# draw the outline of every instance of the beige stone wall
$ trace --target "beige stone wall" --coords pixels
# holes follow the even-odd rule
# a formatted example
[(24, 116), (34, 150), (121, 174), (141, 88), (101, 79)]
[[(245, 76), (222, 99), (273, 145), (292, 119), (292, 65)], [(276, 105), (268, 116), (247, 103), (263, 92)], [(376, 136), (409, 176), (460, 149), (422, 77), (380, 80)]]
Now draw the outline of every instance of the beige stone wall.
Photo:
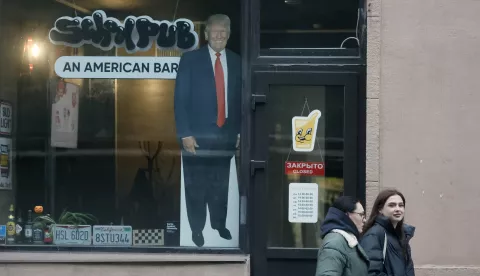
[(8, 265), (0, 265), (0, 275), (5, 276), (24, 276), (37, 275), (60, 276), (83, 276), (87, 275), (118, 276), (135, 276), (139, 275), (144, 276), (216, 276), (225, 275), (226, 270), (231, 276), (243, 276), (248, 275), (245, 270), (245, 266), (241, 264), (174, 264), (122, 264), (118, 265), (106, 264), (91, 265), (93, 264), (80, 264), (76, 265), (68, 264), (10, 264)]
[(480, 224), (478, 218), (480, 187), (477, 183), (480, 148), (480, 129), (478, 125), (480, 114), (479, 74), (480, 70), (480, 19), (480, 1), (472, 0), (457, 1), (445, 0), (414, 0), (394, 1), (369, 0), (367, 4), (368, 13), (367, 96), (367, 203), (369, 211), (378, 191), (385, 187), (396, 187), (406, 195), (406, 212), (407, 222), (417, 226), (416, 235), (411, 242), (417, 275), (480, 275), (480, 241), (476, 238)]

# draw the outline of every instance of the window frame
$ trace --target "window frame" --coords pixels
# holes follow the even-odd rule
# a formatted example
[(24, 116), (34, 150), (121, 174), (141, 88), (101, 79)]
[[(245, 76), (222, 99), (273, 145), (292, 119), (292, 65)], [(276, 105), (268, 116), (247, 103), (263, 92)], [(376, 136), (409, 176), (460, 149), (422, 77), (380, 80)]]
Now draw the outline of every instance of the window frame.
[[(248, 254), (248, 246), (247, 207), (248, 175), (244, 175), (243, 170), (244, 158), (242, 158), (238, 175), (239, 195), (239, 238), (237, 247), (211, 247), (163, 246), (152, 247), (132, 246), (126, 247), (104, 246), (95, 246), (92, 244), (88, 246), (60, 245), (51, 244), (47, 245), (19, 244), (10, 245), (8, 244), (0, 244), (0, 253), (11, 253), (15, 252), (22, 253), (30, 253), (34, 252), (51, 253), (65, 252), (80, 253), (108, 253), (112, 254), (125, 253), (133, 253), (137, 254), (148, 253), (189, 254), (209, 254), (232, 255), (244, 255)], [(53, 205), (55, 201), (53, 199), (55, 192), (52, 187), (55, 180), (55, 161), (56, 154), (55, 148), (48, 147), (45, 151), (45, 170), (45, 178), (41, 180), (46, 182), (44, 194), (46, 205)], [(249, 18), (245, 16), (248, 12), (246, 0), (239, 0), (241, 7), (241, 32), (240, 36), (242, 57), (242, 64), (246, 64), (247, 55), (243, 55), (250, 44), (242, 42), (247, 40), (247, 33), (245, 27)], [(246, 139), (242, 140), (241, 156), (247, 156), (248, 148)], [(12, 132), (9, 137), (14, 145), (17, 132), (16, 125), (13, 125)], [(12, 106), (14, 112), (14, 120), (17, 116), (17, 106)], [(13, 181), (13, 188), (14, 198), (18, 194)], [(241, 136), (245, 136), (244, 133), (246, 129), (242, 123)], [(12, 150), (14, 165), (16, 161), (15, 156), (18, 154)], [(242, 86), (242, 99), (245, 92)], [(242, 77), (245, 77), (244, 71), (242, 69)], [(17, 166), (13, 165), (16, 171)], [(50, 114), (51, 110), (47, 113)]]
[[(312, 70), (311, 66), (299, 65), (273, 69), (265, 66), (260, 67), (253, 71), (252, 94), (261, 95), (266, 95), (269, 85), (280, 84), (292, 85), (292, 83), (311, 85), (348, 85), (348, 91), (352, 93), (347, 98), (347, 89), (345, 93), (345, 122), (344, 129), (349, 131), (344, 134), (346, 139), (344, 151), (345, 156), (344, 171), (345, 181), (344, 194), (353, 196), (365, 204), (365, 166), (366, 162), (365, 149), (366, 96), (366, 72), (364, 66), (345, 66), (325, 65), (320, 69)], [(265, 275), (280, 271), (286, 274), (299, 270), (305, 273), (310, 273), (316, 261), (318, 249), (308, 248), (281, 247), (277, 246), (271, 247), (267, 245), (268, 236), (265, 218), (267, 214), (263, 205), (266, 197), (266, 177), (265, 166), (251, 177), (249, 205), (249, 213), (251, 222), (250, 231), (250, 238), (253, 270)], [(259, 105), (249, 119), (252, 125), (250, 136), (258, 139), (259, 133), (265, 132), (265, 105)], [(248, 159), (258, 161), (266, 160), (266, 151), (252, 150)], [(265, 141), (259, 143), (255, 143), (253, 147), (259, 149), (265, 148)], [(285, 272), (281, 269), (288, 266), (289, 271)]]
[(261, 49), (260, 40), (261, 26), (260, 28), (261, 10), (261, 0), (243, 0), (248, 3), (249, 13), (245, 16), (249, 16), (248, 36), (250, 39), (250, 62), (255, 65), (264, 65), (274, 63), (297, 64), (342, 64), (357, 65), (364, 64), (366, 59), (366, 39), (367, 35), (366, 24), (366, 0), (357, 0), (360, 11), (358, 25), (360, 45), (357, 49), (347, 48), (325, 48), (313, 49), (295, 48)]

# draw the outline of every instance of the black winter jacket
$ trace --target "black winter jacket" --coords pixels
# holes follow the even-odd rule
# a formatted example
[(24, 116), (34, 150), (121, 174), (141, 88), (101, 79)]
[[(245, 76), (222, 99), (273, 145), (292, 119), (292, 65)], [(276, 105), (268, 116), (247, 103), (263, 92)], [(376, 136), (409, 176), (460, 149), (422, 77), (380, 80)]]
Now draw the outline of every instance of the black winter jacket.
[[(380, 215), (376, 219), (374, 226), (369, 229), (364, 235), (360, 242), (370, 260), (369, 272), (369, 276), (415, 276), (414, 265), (411, 256), (411, 251), (409, 243), (415, 232), (415, 227), (409, 225), (403, 224), (406, 242), (407, 256), (404, 256), (400, 241), (400, 240), (388, 218)], [(385, 232), (387, 235), (387, 248), (386, 252), (385, 263), (383, 263), (383, 248), (385, 236)]]

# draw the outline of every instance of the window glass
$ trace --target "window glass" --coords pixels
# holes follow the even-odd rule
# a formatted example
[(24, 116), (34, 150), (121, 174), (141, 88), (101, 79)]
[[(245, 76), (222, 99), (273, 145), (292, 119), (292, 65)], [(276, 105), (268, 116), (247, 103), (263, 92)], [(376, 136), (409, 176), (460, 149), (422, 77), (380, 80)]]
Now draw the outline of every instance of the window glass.
[(269, 102), (266, 106), (268, 115), (267, 124), (269, 131), (269, 146), (267, 167), (268, 221), (268, 247), (318, 248), (321, 244), (320, 227), (328, 209), (336, 198), (344, 192), (344, 173), (343, 169), (344, 159), (344, 86), (329, 86), (271, 85), (268, 93), (276, 96), (269, 98)]
[(341, 46), (347, 48), (359, 48), (355, 39), (349, 39), (342, 44), (348, 37), (357, 37), (356, 31), (359, 2), (358, 0), (337, 0), (333, 1), (323, 0), (261, 0), (260, 19), (261, 23), (260, 30), (260, 49), (298, 48), (340, 48)]
[[(0, 54), (2, 62), (0, 69), (0, 227), (7, 231), (0, 239), (0, 245), (24, 247), (34, 246), (57, 247), (147, 247), (238, 247), (239, 233), (238, 143), (240, 136), (241, 58), (239, 54), (240, 1), (221, 3), (214, 0), (176, 5), (178, 1), (142, 1), (134, 4), (130, 1), (78, 1), (74, 2), (20, 0), (2, 2), (0, 17)], [(206, 31), (206, 19), (213, 14), (227, 14), (232, 24), (229, 32), (223, 16), (214, 17), (210, 28)], [(209, 50), (206, 33), (210, 34), (213, 47)], [(220, 51), (221, 56), (217, 58), (214, 51)]]

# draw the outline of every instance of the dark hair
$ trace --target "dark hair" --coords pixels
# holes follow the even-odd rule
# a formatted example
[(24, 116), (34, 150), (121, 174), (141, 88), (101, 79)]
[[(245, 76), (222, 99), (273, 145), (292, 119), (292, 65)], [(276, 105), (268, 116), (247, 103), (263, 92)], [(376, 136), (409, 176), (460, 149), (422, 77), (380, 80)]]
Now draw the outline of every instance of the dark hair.
[[(387, 200), (392, 196), (397, 195), (401, 197), (405, 207), (406, 203), (405, 198), (401, 192), (395, 189), (387, 189), (380, 192), (377, 197), (374, 203), (371, 211), (370, 216), (364, 226), (363, 233), (366, 233), (370, 228), (374, 226), (377, 217), (380, 213), (379, 212), (384, 206)], [(403, 223), (404, 219), (403, 219), (396, 225), (395, 231), (400, 239), (400, 243), (402, 247), (404, 255), (406, 256), (406, 242), (405, 235), (403, 227)]]
[(343, 212), (352, 212), (356, 209), (356, 205), (359, 201), (354, 199), (350, 196), (340, 196), (333, 202), (332, 207), (333, 207), (342, 211)]

